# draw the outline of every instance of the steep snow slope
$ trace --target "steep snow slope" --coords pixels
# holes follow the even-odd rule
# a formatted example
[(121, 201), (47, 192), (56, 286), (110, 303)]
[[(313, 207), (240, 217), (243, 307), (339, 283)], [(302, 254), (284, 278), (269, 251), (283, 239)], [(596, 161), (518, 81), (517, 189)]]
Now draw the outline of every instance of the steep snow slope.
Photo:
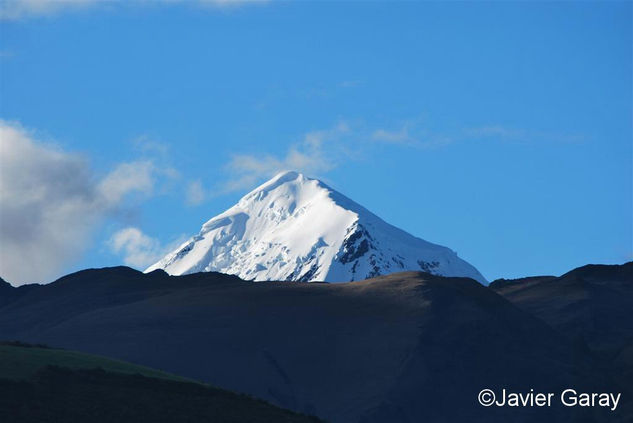
[(385, 222), (361, 206), (315, 179), (291, 171), (281, 173), (243, 197), (236, 205), (205, 223), (198, 234), (146, 270), (163, 269), (174, 276), (203, 271), (214, 271), (237, 275), (244, 279), (261, 281), (266, 280), (323, 281), (339, 282), (361, 280), (379, 275), (406, 270), (421, 270), (438, 275), (471, 277), (486, 285), (486, 279), (472, 266), (458, 257), (452, 250), (417, 238)]

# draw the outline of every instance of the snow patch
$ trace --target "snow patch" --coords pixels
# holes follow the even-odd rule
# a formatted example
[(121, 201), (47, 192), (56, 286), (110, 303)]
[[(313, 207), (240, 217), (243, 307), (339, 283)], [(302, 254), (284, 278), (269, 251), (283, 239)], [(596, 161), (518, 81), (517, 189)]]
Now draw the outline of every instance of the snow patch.
[(279, 174), (246, 195), (233, 207), (206, 222), (198, 234), (146, 270), (163, 269), (170, 274), (179, 275), (203, 271), (214, 271), (236, 275), (244, 279), (257, 281), (280, 280), (341, 282), (359, 280), (403, 270), (420, 270), (438, 275), (471, 277), (486, 285), (486, 279), (473, 267), (448, 248), (433, 244), (411, 235), (385, 222), (361, 206), (321, 182), (293, 171)]

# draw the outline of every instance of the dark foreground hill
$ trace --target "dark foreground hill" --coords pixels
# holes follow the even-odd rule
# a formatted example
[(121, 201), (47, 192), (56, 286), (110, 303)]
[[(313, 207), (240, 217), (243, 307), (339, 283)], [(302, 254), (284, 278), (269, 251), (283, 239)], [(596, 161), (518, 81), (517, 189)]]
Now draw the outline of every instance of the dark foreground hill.
[(570, 387), (583, 392), (621, 392), (625, 382), (612, 380), (608, 363), (536, 317), (510, 303), (501, 296), (471, 279), (438, 277), (423, 273), (402, 273), (348, 284), (251, 282), (215, 273), (203, 273), (173, 278), (160, 271), (147, 274), (121, 267), (77, 272), (48, 285), (11, 289), (0, 307), (0, 337), (48, 344), (95, 353), (153, 367), (268, 400), (279, 406), (325, 418), (333, 422), (500, 422), (555, 421), (559, 422), (630, 421), (631, 397), (623, 397), (616, 411), (599, 408), (564, 407), (556, 400), (551, 407), (501, 408), (480, 406), (476, 395), (485, 387), (500, 393), (503, 388), (517, 392), (559, 392)]
[(69, 351), (5, 343), (0, 345), (0, 415), (3, 423), (24, 423), (123, 422), (223, 422), (245, 423), (256, 422), (317, 423), (318, 419), (295, 414), (255, 399), (205, 385), (159, 371), (101, 357)]

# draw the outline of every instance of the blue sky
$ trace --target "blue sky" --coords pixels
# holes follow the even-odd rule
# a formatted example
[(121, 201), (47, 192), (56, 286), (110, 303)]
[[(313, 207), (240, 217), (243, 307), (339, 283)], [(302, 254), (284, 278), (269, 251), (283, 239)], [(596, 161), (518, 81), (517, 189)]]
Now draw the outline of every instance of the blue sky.
[[(561, 273), (587, 263), (621, 263), (633, 259), (632, 7), (630, 2), (533, 3), (273, 2), (250, 3), (101, 3), (30, 8), (21, 3), (6, 3), (0, 33), (0, 118), (16, 139), (28, 139), (35, 151), (19, 157), (42, 157), (32, 168), (47, 167), (41, 163), (77, 163), (85, 180), (73, 200), (63, 203), (54, 183), (47, 195), (66, 211), (81, 188), (83, 198), (98, 195), (108, 197), (74, 212), (91, 216), (72, 237), (60, 241), (58, 232), (72, 231), (77, 218), (56, 213), (51, 225), (64, 226), (49, 232), (45, 243), (39, 242), (40, 229), (31, 233), (28, 251), (37, 251), (36, 243), (70, 250), (43, 262), (41, 273), (23, 275), (12, 269), (6, 279), (48, 280), (77, 269), (127, 263), (139, 265), (183, 237), (196, 233), (203, 222), (227, 208), (277, 169), (293, 167), (318, 177), (394, 225), (424, 239), (449, 246), (489, 278)], [(137, 228), (136, 249), (113, 245), (113, 238), (121, 229)], [(25, 216), (18, 208), (5, 212), (5, 227), (30, 227), (26, 222), (8, 223), (8, 215)], [(17, 164), (15, 174), (3, 171), (3, 184), (27, 177)], [(20, 250), (19, 239), (5, 234), (4, 248)], [(121, 192), (106, 191), (104, 181), (118, 181)], [(44, 176), (19, 186), (51, 185)], [(8, 162), (13, 156), (4, 137), (2, 152)]]

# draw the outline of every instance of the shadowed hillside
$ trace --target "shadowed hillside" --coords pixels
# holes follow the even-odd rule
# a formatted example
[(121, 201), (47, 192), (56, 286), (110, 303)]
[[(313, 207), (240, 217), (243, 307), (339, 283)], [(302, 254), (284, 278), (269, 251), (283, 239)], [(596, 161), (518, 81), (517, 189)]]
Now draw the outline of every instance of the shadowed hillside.
[(214, 388), (166, 373), (143, 367), (77, 352), (4, 343), (0, 345), (0, 413), (3, 422), (37, 423), (78, 422), (194, 422), (249, 423), (253, 421), (275, 423), (279, 422), (298, 423), (319, 422), (316, 418), (302, 416), (249, 397)]
[(578, 349), (585, 349), (610, 364), (609, 371), (622, 382), (630, 396), (633, 396), (633, 284), (633, 261), (620, 266), (598, 265), (588, 265), (573, 270), (559, 277), (525, 278), (511, 281), (493, 282), (490, 287), (520, 308), (541, 319), (576, 344)]
[(0, 333), (5, 338), (46, 343), (108, 356), (157, 368), (271, 401), (277, 405), (337, 422), (400, 422), (439, 421), (499, 422), (556, 421), (626, 421), (631, 399), (626, 397), (618, 410), (567, 408), (484, 408), (477, 403), (477, 393), (484, 388), (526, 391), (559, 392), (569, 386), (590, 392), (617, 391), (618, 387), (604, 370), (604, 363), (587, 349), (579, 347), (538, 318), (519, 309), (499, 295), (471, 279), (439, 277), (417, 272), (400, 273), (355, 283), (340, 284), (276, 282), (254, 283), (211, 272), (170, 278), (162, 271), (145, 274), (123, 267), (77, 272), (48, 285), (17, 289), (11, 300), (0, 308)]

